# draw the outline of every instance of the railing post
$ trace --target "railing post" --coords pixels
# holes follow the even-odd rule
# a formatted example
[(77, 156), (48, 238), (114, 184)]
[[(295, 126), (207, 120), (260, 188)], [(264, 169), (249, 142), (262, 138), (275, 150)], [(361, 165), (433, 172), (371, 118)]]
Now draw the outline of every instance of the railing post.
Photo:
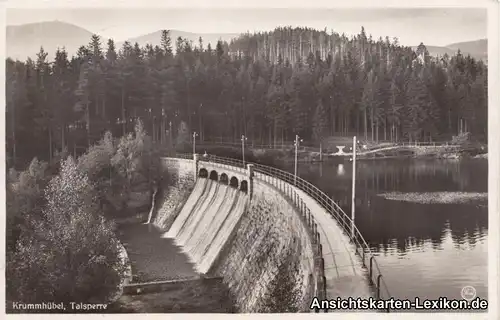
[(373, 262), (374, 256), (372, 256), (370, 257), (369, 266), (369, 280), (370, 284), (373, 284), (372, 276), (373, 274)]
[(377, 286), (376, 284), (377, 290), (377, 299), (380, 299), (380, 280), (382, 276), (380, 273), (377, 277)]
[[(327, 299), (328, 299), (326, 292), (327, 292), (327, 285), (326, 276), (324, 275), (325, 273), (323, 268), (323, 286), (324, 298)], [(323, 312), (328, 313), (329, 308), (328, 310), (328, 308), (323, 309), (326, 310)]]
[(193, 154), (194, 168), (194, 180), (197, 181), (198, 179), (198, 175), (199, 159), (199, 155), (197, 154)]
[(254, 174), (254, 165), (252, 164), (247, 164), (247, 174), (249, 182), (248, 183), (248, 193), (250, 200), (252, 199), (254, 186), (253, 187), (254, 182), (254, 178), (253, 180)]

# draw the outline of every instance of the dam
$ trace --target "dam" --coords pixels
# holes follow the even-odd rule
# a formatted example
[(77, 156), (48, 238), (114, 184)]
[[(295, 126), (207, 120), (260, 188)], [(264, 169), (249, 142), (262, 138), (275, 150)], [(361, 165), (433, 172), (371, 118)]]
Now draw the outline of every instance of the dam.
[[(175, 255), (173, 264), (184, 265), (182, 274), (192, 278), (219, 279), (225, 284), (234, 300), (238, 312), (320, 312), (309, 308), (313, 298), (326, 299), (368, 297), (387, 298), (388, 290), (384, 286), (381, 273), (362, 236), (349, 237), (345, 226), (350, 226), (348, 218), (331, 199), (315, 197), (309, 186), (277, 169), (254, 164), (245, 165), (238, 160), (215, 157), (200, 157), (195, 154), (161, 158), (164, 184), (154, 198), (148, 224), (161, 231), (157, 241), (165, 240), (175, 243), (187, 259)], [(160, 286), (153, 281), (146, 284), (136, 283), (129, 286), (143, 290), (150, 286)], [(280, 291), (280, 287), (286, 288), (286, 294)], [(286, 308), (281, 309), (287, 303), (292, 304)]]

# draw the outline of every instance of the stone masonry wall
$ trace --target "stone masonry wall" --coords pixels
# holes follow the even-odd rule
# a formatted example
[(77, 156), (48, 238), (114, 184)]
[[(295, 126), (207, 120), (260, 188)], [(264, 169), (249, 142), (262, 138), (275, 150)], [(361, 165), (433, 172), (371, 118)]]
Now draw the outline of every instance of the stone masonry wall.
[(163, 159), (162, 164), (163, 178), (156, 197), (153, 220), (153, 224), (163, 230), (167, 231), (171, 226), (187, 200), (195, 184), (194, 161), (184, 159), (179, 161), (173, 160)]
[(299, 264), (298, 272), (293, 275), (297, 290), (300, 294), (298, 305), (299, 311), (307, 311), (316, 290), (314, 269), (313, 250), (307, 231), (301, 221), (298, 213), (290, 202), (286, 200), (281, 193), (266, 183), (254, 178), (254, 195), (249, 207), (236, 227), (231, 239), (221, 253), (209, 274), (223, 277), (231, 292), (234, 295), (239, 312), (263, 312), (264, 306), (270, 298), (271, 282), (277, 273), (278, 267), (289, 255), (298, 260)]

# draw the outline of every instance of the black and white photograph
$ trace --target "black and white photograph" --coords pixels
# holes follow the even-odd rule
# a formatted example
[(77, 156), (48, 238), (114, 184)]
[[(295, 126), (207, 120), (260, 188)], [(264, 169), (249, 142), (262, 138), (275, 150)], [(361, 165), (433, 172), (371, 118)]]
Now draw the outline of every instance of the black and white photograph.
[(357, 313), (366, 318), (371, 313), (466, 314), (498, 319), (498, 260), (498, 219), (491, 220), (491, 205), (499, 195), (491, 190), (493, 175), (491, 161), (498, 164), (498, 137), (492, 135), (493, 115), (498, 119), (498, 105), (489, 107), (498, 90), (487, 68), (498, 77), (498, 52), (491, 54), (492, 33), (488, 26), (492, 17), (498, 18), (498, 2), (470, 1), (470, 7), (402, 5), (298, 7), (276, 2), (264, 7), (210, 5), (182, 7), (152, 2), (128, 7), (114, 0), (78, 7), (74, 3), (51, 5), (51, 0), (33, 7), (5, 3), (5, 153), (1, 161), (5, 168), (5, 265), (5, 313), (10, 314), (224, 314)]

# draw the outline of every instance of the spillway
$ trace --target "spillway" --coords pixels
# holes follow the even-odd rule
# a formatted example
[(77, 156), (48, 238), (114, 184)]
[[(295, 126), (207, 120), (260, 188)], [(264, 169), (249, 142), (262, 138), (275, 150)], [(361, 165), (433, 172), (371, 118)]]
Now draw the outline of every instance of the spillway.
[(183, 249), (188, 255), (192, 262), (196, 264), (197, 271), (201, 273), (207, 273), (227, 241), (245, 210), (248, 200), (248, 196), (239, 190), (228, 185), (221, 184), (216, 181), (204, 178), (199, 178), (189, 198), (168, 232), (164, 236), (170, 238), (174, 238), (177, 244), (183, 247)]

